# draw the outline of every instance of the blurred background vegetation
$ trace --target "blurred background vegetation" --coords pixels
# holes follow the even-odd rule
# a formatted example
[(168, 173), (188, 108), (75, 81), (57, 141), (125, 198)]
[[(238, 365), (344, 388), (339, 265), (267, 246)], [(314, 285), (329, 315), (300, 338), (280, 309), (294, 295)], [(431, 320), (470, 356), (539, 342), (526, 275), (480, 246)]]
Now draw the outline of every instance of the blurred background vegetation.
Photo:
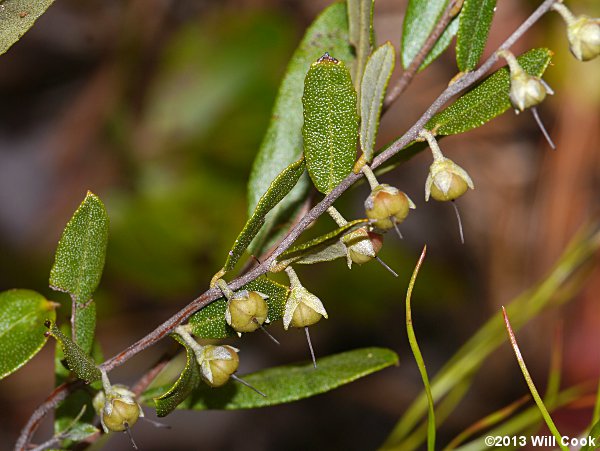
[[(251, 164), (267, 125), (278, 84), (304, 29), (329, 0), (130, 0), (58, 0), (22, 40), (0, 59), (0, 290), (16, 287), (31, 288), (63, 303), (58, 318), (66, 322), (69, 309), (67, 297), (46, 288), (55, 246), (67, 221), (89, 188), (105, 201), (111, 221), (106, 268), (97, 296), (99, 341), (109, 357), (143, 336), (204, 290), (246, 220), (245, 190)], [(515, 53), (542, 45), (557, 52), (545, 78), (556, 92), (539, 110), (559, 149), (552, 153), (527, 112), (517, 117), (510, 112), (466, 136), (449, 137), (441, 142), (445, 153), (470, 172), (477, 189), (460, 200), (467, 242), (461, 246), (451, 207), (422, 201), (430, 155), (422, 154), (382, 179), (405, 190), (419, 207), (402, 226), (404, 241), (389, 233), (381, 257), (401, 275), (395, 279), (375, 263), (347, 270), (342, 260), (299, 270), (305, 285), (323, 299), (331, 318), (310, 329), (318, 356), (372, 344), (398, 350), (402, 364), (331, 393), (294, 404), (246, 412), (177, 412), (165, 420), (174, 427), (165, 431), (141, 423), (134, 431), (141, 449), (242, 449), (246, 450), (373, 449), (381, 443), (422, 385), (407, 344), (403, 310), (406, 285), (424, 242), (430, 249), (412, 301), (415, 327), (430, 374), (434, 374), (453, 353), (501, 305), (543, 277), (577, 229), (598, 207), (600, 176), (600, 59), (582, 65), (569, 55), (562, 20), (552, 13), (516, 44)], [(553, 332), (558, 322), (565, 323), (564, 385), (591, 379), (599, 374), (600, 273), (596, 270), (577, 299), (559, 310), (547, 313), (520, 331), (520, 345), (539, 388), (544, 389)], [(475, 379), (472, 391), (439, 433), (443, 442), (480, 417), (520, 396), (527, 391), (508, 345), (495, 353)], [(0, 441), (8, 450), (31, 412), (53, 387), (52, 343), (26, 367), (0, 383), (2, 418)], [(378, 141), (382, 145), (400, 135), (420, 115), (456, 72), (453, 49), (419, 76), (408, 91), (384, 117)], [(303, 332), (270, 327), (283, 344), (278, 349), (259, 333), (234, 342), (242, 349), (241, 373), (308, 358)], [(505, 0), (499, 3), (486, 54), (497, 47), (539, 3), (535, 1)], [(377, 41), (399, 44), (405, 0), (377, 0), (375, 11)], [(133, 383), (170, 343), (162, 343), (114, 371), (113, 382)], [(349, 191), (336, 206), (349, 218), (361, 217), (366, 185)], [(590, 409), (561, 412), (558, 417), (576, 430), (588, 421)], [(600, 16), (600, 7), (595, 0), (569, 1), (575, 12)], [(121, 433), (109, 443), (109, 449), (131, 449)], [(325, 216), (316, 227), (328, 230), (334, 224)], [(50, 422), (39, 433), (50, 435)]]

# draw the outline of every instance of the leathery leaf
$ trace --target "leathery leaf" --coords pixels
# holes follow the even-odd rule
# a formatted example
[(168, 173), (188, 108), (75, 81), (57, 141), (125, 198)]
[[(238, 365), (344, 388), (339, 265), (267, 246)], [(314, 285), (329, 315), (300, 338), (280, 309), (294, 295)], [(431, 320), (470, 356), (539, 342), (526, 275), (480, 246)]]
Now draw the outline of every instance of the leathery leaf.
[(0, 293), (0, 357), (0, 379), (14, 372), (34, 357), (46, 342), (44, 321), (48, 319), (54, 320), (56, 316), (55, 304), (45, 299), (45, 297), (35, 291), (22, 289), (12, 289)]
[(157, 416), (163, 417), (175, 410), (180, 403), (184, 401), (199, 384), (201, 380), (201, 375), (194, 351), (190, 348), (188, 344), (176, 334), (172, 334), (172, 338), (185, 347), (186, 353), (186, 364), (180, 376), (174, 384), (166, 392), (159, 396), (154, 398), (156, 408)]
[[(187, 400), (180, 404), (177, 408), (197, 410), (217, 409), (232, 410), (271, 406), (291, 402), (327, 392), (390, 366), (398, 364), (398, 355), (389, 349), (372, 347), (353, 350), (317, 359), (317, 369), (314, 368), (312, 362), (275, 367), (243, 376), (244, 380), (268, 396), (264, 397), (238, 383), (231, 381), (221, 388), (213, 389), (201, 383)], [(149, 390), (142, 398), (147, 399), (165, 390), (162, 386)]]
[(306, 75), (302, 100), (304, 108), (304, 123), (302, 129), (306, 162), (308, 172), (317, 189), (326, 195), (351, 172), (356, 155), (356, 147), (358, 127), (357, 98), (349, 72), (344, 63), (326, 53), (313, 64)]
[(305, 169), (304, 160), (305, 159), (301, 158), (283, 170), (273, 181), (266, 192), (260, 199), (253, 213), (236, 239), (234, 244), (227, 257), (224, 268), (225, 272), (231, 270), (235, 265), (265, 222), (265, 217), (294, 187), (297, 183)]

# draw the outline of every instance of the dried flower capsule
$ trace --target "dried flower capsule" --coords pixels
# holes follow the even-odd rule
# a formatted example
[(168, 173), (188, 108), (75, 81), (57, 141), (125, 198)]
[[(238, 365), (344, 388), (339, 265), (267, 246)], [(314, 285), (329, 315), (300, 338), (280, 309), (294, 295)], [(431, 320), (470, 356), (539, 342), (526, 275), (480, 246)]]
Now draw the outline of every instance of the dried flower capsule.
[(432, 163), (426, 182), (425, 189), (425, 200), (428, 201), (430, 196), (434, 199), (440, 201), (447, 201), (454, 200), (464, 194), (468, 188), (474, 189), (474, 185), (472, 180), (466, 171), (449, 159), (445, 158), (442, 160), (437, 160)]
[(224, 345), (221, 346), (207, 345), (201, 348), (201, 351), (196, 353), (197, 360), (200, 366), (203, 380), (211, 387), (218, 387), (224, 385), (238, 368), (239, 364), (238, 350), (232, 346)]
[(109, 431), (118, 432), (124, 431), (133, 426), (139, 418), (144, 416), (142, 409), (135, 400), (135, 394), (122, 385), (111, 385), (104, 371), (102, 375), (104, 389), (98, 392), (93, 401), (94, 408), (99, 414), (103, 429), (107, 434)]
[(468, 188), (474, 189), (473, 181), (465, 170), (443, 155), (435, 138), (431, 132), (423, 129), (419, 135), (427, 140), (433, 155), (434, 161), (430, 167), (425, 186), (425, 200), (428, 201), (430, 196), (436, 200), (441, 201), (447, 201), (454, 200), (464, 194)]
[(235, 293), (228, 301), (225, 316), (227, 322), (237, 333), (248, 332), (252, 332), (259, 328), (267, 319), (268, 307), (265, 299), (268, 297), (260, 292), (243, 290)]
[(541, 103), (545, 99), (547, 94), (554, 94), (551, 88), (539, 77), (533, 76), (525, 72), (511, 52), (505, 49), (498, 52), (498, 55), (506, 59), (509, 66), (510, 74), (510, 91), (509, 95), (511, 102), (514, 107), (516, 112), (518, 113)]
[(374, 188), (365, 202), (365, 208), (366, 216), (373, 221), (372, 225), (378, 229), (387, 230), (393, 228), (395, 223), (401, 223), (407, 216), (410, 208), (414, 210), (415, 206), (411, 199), (403, 192), (392, 186), (385, 184), (381, 184)]
[(557, 2), (552, 6), (554, 10), (560, 13), (567, 25), (567, 36), (569, 43), (570, 50), (575, 57), (581, 61), (588, 61), (593, 59), (600, 55), (600, 19), (595, 19), (588, 16), (582, 15), (575, 17), (569, 9), (564, 4)]
[(283, 321), (284, 329), (287, 330), (290, 326), (295, 328), (306, 327), (317, 323), (323, 317), (328, 318), (328, 315), (322, 303), (318, 297), (311, 293), (301, 285), (296, 285), (292, 284), (291, 291), (285, 306)]
[(351, 268), (352, 263), (361, 264), (367, 263), (372, 259), (376, 257), (383, 244), (383, 236), (373, 232), (369, 232), (365, 226), (345, 235), (341, 240), (347, 249), (347, 259), (348, 267)]

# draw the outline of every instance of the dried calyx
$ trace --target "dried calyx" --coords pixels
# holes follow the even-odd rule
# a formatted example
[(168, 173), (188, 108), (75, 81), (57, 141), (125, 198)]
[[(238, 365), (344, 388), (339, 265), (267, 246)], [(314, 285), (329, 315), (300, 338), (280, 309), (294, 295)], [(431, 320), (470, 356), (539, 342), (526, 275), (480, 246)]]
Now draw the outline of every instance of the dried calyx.
[(369, 166), (365, 165), (362, 170), (370, 184), (372, 191), (364, 203), (366, 216), (371, 220), (372, 226), (378, 229), (386, 231), (395, 227), (401, 237), (397, 225), (406, 219), (410, 209), (416, 208), (414, 203), (406, 194), (395, 187), (385, 184), (380, 184)]
[(126, 386), (117, 384), (111, 385), (106, 372), (102, 370), (102, 379), (103, 389), (97, 393), (93, 400), (93, 404), (100, 417), (102, 427), (105, 433), (111, 432), (120, 432), (124, 431), (128, 432), (134, 449), (138, 449), (130, 433), (130, 429), (137, 421), (141, 417), (145, 416), (140, 406), (135, 400), (135, 394), (129, 390)]
[(283, 320), (284, 329), (287, 330), (290, 326), (296, 328), (305, 328), (306, 335), (314, 367), (317, 368), (314, 352), (310, 338), (308, 327), (320, 321), (322, 317), (328, 318), (328, 315), (321, 301), (318, 297), (311, 293), (301, 284), (297, 275), (290, 265), (284, 269), (289, 277), (291, 290), (285, 305)]
[(420, 134), (421, 137), (426, 139), (432, 152), (434, 162), (431, 164), (425, 186), (425, 200), (428, 201), (430, 197), (439, 201), (447, 201), (454, 200), (461, 196), (466, 192), (468, 188), (474, 189), (474, 185), (472, 180), (467, 172), (448, 158), (444, 157), (435, 138), (431, 132), (427, 130), (423, 130)]
[(552, 8), (560, 14), (566, 23), (567, 27), (567, 35), (570, 50), (575, 57), (581, 61), (588, 61), (600, 56), (600, 19), (581, 15), (576, 17), (572, 13), (564, 4), (558, 2), (553, 4)]
[(498, 55), (506, 60), (508, 64), (510, 72), (510, 100), (517, 113), (521, 112), (528, 108), (538, 105), (545, 99), (547, 94), (554, 94), (553, 90), (539, 77), (528, 74), (520, 65), (515, 57), (509, 50), (504, 49), (498, 52)]
[(224, 295), (228, 300), (225, 315), (226, 322), (240, 335), (245, 332), (252, 332), (261, 327), (268, 320), (267, 316), (268, 312), (268, 306), (265, 300), (269, 297), (265, 294), (255, 291), (242, 290), (234, 292), (229, 288), (223, 279), (219, 279), (216, 283)]
[(556, 149), (555, 145), (550, 137), (543, 124), (537, 111), (536, 105), (540, 104), (546, 97), (547, 94), (554, 95), (553, 91), (544, 80), (539, 77), (527, 74), (510, 51), (506, 49), (504, 49), (497, 52), (498, 56), (502, 57), (508, 62), (510, 73), (510, 100), (517, 114), (529, 107), (537, 124), (551, 148)]
[(202, 346), (192, 337), (189, 331), (189, 326), (179, 326), (174, 330), (193, 351), (200, 369), (201, 376), (205, 383), (212, 387), (219, 387), (225, 384), (231, 378), (247, 386), (262, 396), (267, 396), (235, 375), (239, 365), (238, 349), (228, 345), (208, 345)]

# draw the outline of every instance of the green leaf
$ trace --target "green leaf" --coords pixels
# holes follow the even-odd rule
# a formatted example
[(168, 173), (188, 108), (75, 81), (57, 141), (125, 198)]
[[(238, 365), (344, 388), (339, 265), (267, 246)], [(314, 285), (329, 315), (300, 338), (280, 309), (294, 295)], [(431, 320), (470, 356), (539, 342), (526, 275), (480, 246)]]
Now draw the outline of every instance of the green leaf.
[(54, 0), (5, 0), (0, 3), (0, 55), (4, 53), (26, 33), (33, 25), (38, 18), (53, 4)]
[(425, 58), (418, 71), (424, 70), (427, 66), (441, 55), (449, 46), (452, 40), (457, 33), (459, 26), (459, 15), (450, 21), (450, 22), (444, 31), (438, 39), (433, 47), (430, 51)]
[(403, 32), (400, 52), (401, 56), (401, 61), (404, 69), (408, 68), (412, 61), (420, 51), (442, 15), (446, 7), (448, 0), (409, 0), (403, 24)]
[(237, 262), (265, 222), (265, 216), (294, 188), (304, 171), (305, 167), (303, 157), (283, 170), (273, 181), (270, 185), (266, 193), (260, 199), (253, 213), (236, 239), (234, 244), (228, 255), (224, 268), (227, 271), (231, 270)]
[(598, 443), (600, 443), (600, 420), (593, 425), (588, 435), (589, 438), (591, 438), (595, 439), (596, 446), (593, 445), (591, 440), (587, 444), (582, 447), (581, 447), (580, 451), (591, 451), (598, 448)]
[(373, 18), (374, 0), (347, 0), (349, 36), (349, 41), (354, 47), (356, 58), (352, 67), (352, 77), (357, 91), (360, 91), (361, 81), (364, 68), (374, 43), (373, 34)]
[[(254, 162), (248, 185), (248, 216), (251, 216), (260, 199), (278, 174), (302, 155), (302, 137), (301, 130), (303, 121), (302, 92), (305, 75), (310, 64), (327, 51), (350, 64), (353, 60), (352, 49), (348, 41), (348, 31), (347, 14), (345, 2), (339, 2), (331, 5), (319, 15), (308, 29), (291, 59), (281, 84), (273, 110), (272, 119)], [(275, 225), (286, 221), (296, 210), (295, 206), (303, 201), (309, 188), (308, 177), (301, 177), (299, 182), (289, 195), (276, 206), (266, 217), (264, 226), (250, 247), (252, 252), (259, 253), (263, 248), (266, 238)]]
[[(510, 86), (510, 78), (508, 68), (503, 67), (488, 77), (472, 90), (462, 96), (451, 105), (436, 115), (426, 124), (426, 128), (433, 131), (438, 135), (449, 135), (462, 133), (482, 125), (511, 108), (511, 104), (509, 96)], [(531, 50), (517, 58), (524, 70), (530, 75), (541, 76), (544, 72), (549, 63), (553, 53), (549, 49), (543, 48)]]
[(71, 427), (67, 432), (63, 434), (63, 438), (75, 442), (80, 442), (93, 435), (101, 431), (97, 428), (91, 424), (78, 422)]
[(56, 316), (55, 309), (55, 304), (47, 300), (41, 295), (31, 290), (19, 289), (12, 289), (0, 293), (0, 357), (0, 379), (14, 372), (35, 356), (45, 343), (47, 339), (44, 335), (45, 330), (44, 323), (46, 319), (54, 320)]
[(75, 342), (80, 346), (83, 351), (87, 354), (91, 352), (94, 341), (94, 337), (96, 324), (96, 306), (94, 301), (91, 300), (85, 304), (77, 305), (72, 313), (74, 317)]
[(278, 262), (290, 262), (287, 264), (294, 262), (299, 262), (299, 260), (327, 249), (339, 241), (341, 237), (361, 227), (368, 223), (368, 219), (358, 219), (349, 222), (343, 226), (338, 228), (333, 231), (315, 238), (307, 242), (292, 247), (280, 255)]
[(46, 326), (49, 330), (47, 333), (56, 339), (60, 344), (66, 359), (67, 367), (77, 375), (81, 379), (88, 383), (101, 379), (101, 372), (90, 356), (86, 353), (74, 342), (59, 330), (54, 321), (46, 321)]
[[(225, 317), (225, 313), (227, 301), (223, 298), (213, 302), (196, 313), (190, 318), (189, 323), (192, 327), (192, 332), (197, 338), (214, 339), (220, 339), (235, 335), (235, 331), (226, 323)], [(268, 320), (272, 322), (282, 318), (285, 304), (289, 293), (289, 288), (285, 286), (264, 277), (255, 280), (243, 286), (241, 290), (258, 291), (269, 296), (266, 300), (268, 307)]]
[[(398, 364), (398, 355), (389, 349), (372, 347), (354, 350), (318, 359), (316, 370), (311, 362), (300, 365), (290, 365), (271, 368), (251, 374), (242, 376), (245, 381), (265, 393), (268, 397), (263, 397), (238, 383), (231, 382), (219, 389), (213, 389), (203, 384), (178, 408), (195, 410), (216, 409), (234, 410), (269, 406), (291, 402), (324, 393), (387, 367)], [(146, 395), (151, 395), (161, 388), (149, 391)]]
[(108, 217), (104, 205), (96, 195), (88, 191), (84, 200), (66, 226), (59, 242), (55, 257), (55, 261), (50, 274), (50, 285), (53, 289), (70, 293), (77, 303), (86, 303), (91, 297), (98, 285), (101, 277), (104, 264), (108, 234)]
[(456, 47), (456, 58), (459, 69), (464, 72), (473, 70), (477, 65), (485, 47), (495, 10), (496, 4), (496, 0), (465, 0), (461, 12)]
[(390, 42), (386, 42), (372, 53), (367, 62), (362, 81), (360, 94), (361, 114), (360, 139), (361, 149), (365, 156), (366, 162), (371, 163), (374, 153), (374, 147), (379, 125), (381, 110), (387, 86), (395, 65), (395, 50), (393, 46)]
[(326, 195), (351, 172), (356, 155), (356, 146), (358, 127), (358, 120), (356, 108), (357, 98), (350, 75), (344, 63), (326, 54), (311, 65), (305, 80), (303, 97), (304, 113), (304, 122), (302, 131), (307, 169), (317, 189)]
[(194, 351), (189, 346), (186, 342), (177, 335), (175, 333), (172, 337), (178, 342), (185, 347), (186, 353), (186, 364), (180, 376), (171, 388), (159, 397), (154, 398), (157, 415), (162, 418), (175, 410), (177, 406), (187, 398), (190, 394), (199, 384), (201, 380), (201, 375)]

